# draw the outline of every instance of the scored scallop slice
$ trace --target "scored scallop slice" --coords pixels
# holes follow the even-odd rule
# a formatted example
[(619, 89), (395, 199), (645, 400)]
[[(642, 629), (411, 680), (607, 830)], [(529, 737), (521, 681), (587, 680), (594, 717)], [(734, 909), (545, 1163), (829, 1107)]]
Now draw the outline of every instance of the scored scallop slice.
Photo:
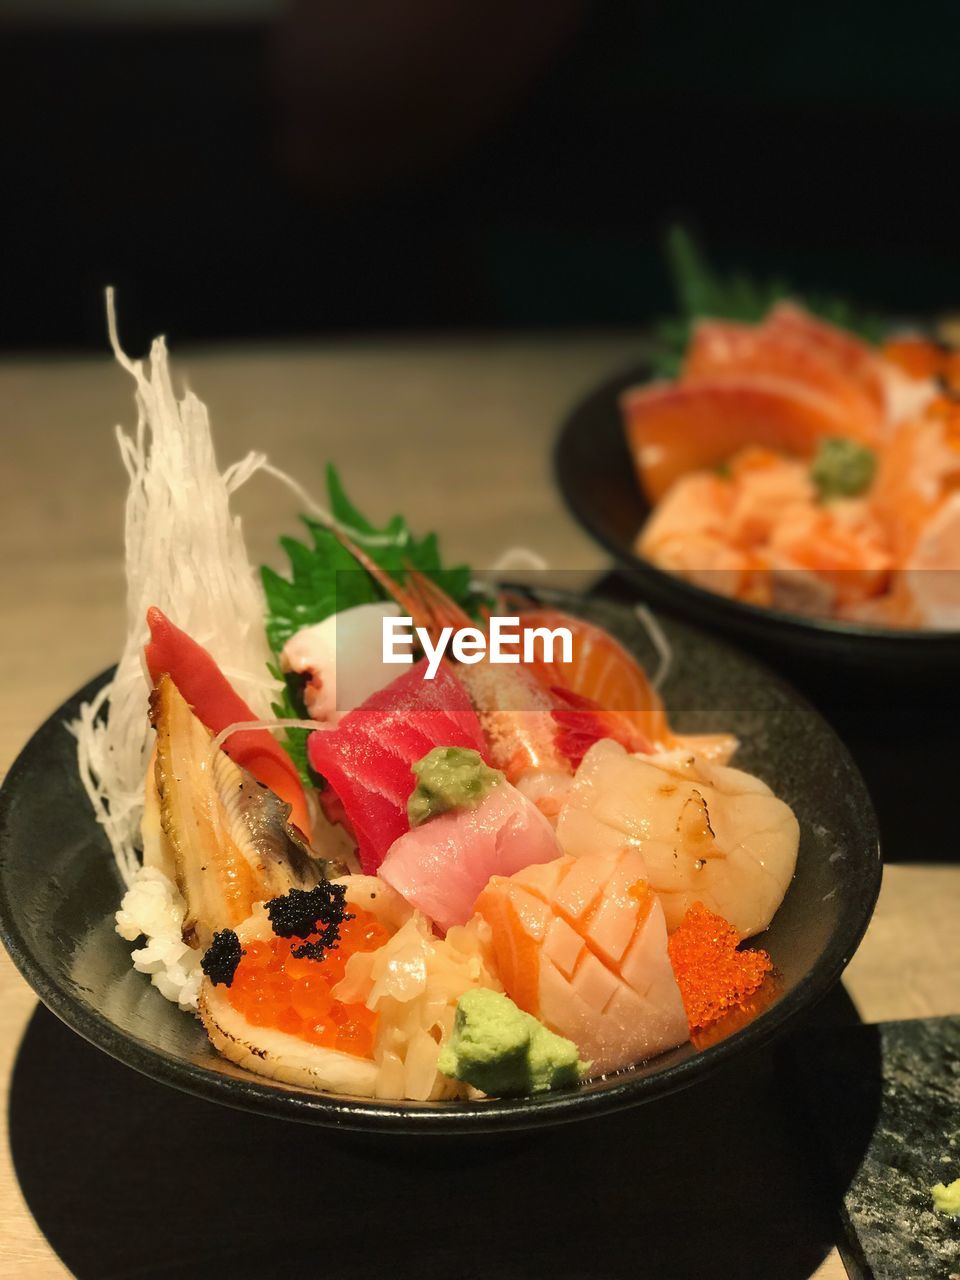
[(596, 854), (577, 859), (567, 856), (507, 877), (494, 877), (477, 900), (476, 910), (490, 927), (498, 972), (507, 994), (523, 1009), (542, 1020), (551, 1030), (574, 1041), (595, 1075), (625, 1068), (684, 1042), (688, 1037), (687, 1021), (667, 952), (667, 937), (662, 908), (646, 881), (643, 860), (635, 850), (624, 847), (609, 855)]
[(715, 469), (747, 446), (760, 446), (802, 457), (811, 457), (824, 437), (851, 437), (871, 446), (877, 444), (878, 434), (851, 420), (843, 405), (834, 398), (790, 379), (764, 374), (741, 375), (700, 382), (673, 384), (660, 382), (627, 391), (621, 398), (626, 434), (641, 485), (651, 501), (658, 502), (679, 478), (692, 471)]

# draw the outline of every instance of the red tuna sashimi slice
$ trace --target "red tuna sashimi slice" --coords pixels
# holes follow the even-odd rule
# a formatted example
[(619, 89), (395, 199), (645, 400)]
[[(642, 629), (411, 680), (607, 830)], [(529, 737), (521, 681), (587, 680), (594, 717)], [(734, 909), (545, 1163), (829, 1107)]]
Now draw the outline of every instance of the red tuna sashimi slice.
[(447, 812), (401, 835), (389, 850), (377, 874), (445, 931), (455, 924), (463, 924), (472, 916), (475, 900), (493, 875), (509, 876), (533, 864), (546, 863), (561, 855), (553, 828), (543, 814), (513, 786), (504, 780), (495, 786), (476, 808)]
[(324, 777), (341, 802), (357, 841), (362, 868), (366, 874), (374, 874), (393, 842), (408, 829), (406, 804), (415, 782), (411, 765), (436, 746), (459, 746), (473, 748), (486, 757), (486, 747), (479, 721), (461, 684), (448, 666), (442, 664), (432, 682), (425, 679), (426, 660), (413, 665), (408, 671), (341, 719), (337, 728), (313, 732), (307, 744), (311, 766)]

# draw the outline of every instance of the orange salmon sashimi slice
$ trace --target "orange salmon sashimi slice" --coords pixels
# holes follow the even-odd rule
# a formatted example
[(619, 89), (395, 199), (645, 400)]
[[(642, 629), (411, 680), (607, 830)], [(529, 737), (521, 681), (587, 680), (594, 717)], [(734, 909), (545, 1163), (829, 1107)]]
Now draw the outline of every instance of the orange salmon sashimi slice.
[(663, 702), (640, 663), (615, 637), (602, 628), (582, 618), (554, 609), (534, 609), (519, 614), (521, 630), (568, 628), (572, 639), (572, 661), (564, 663), (555, 647), (552, 661), (537, 660), (524, 666), (555, 701), (551, 715), (557, 726), (556, 746), (576, 769), (589, 746), (605, 737), (615, 740), (631, 752), (647, 753), (682, 746), (722, 764), (731, 758), (738, 745), (736, 737), (727, 733), (677, 735), (670, 726)]
[(832, 351), (787, 326), (739, 324), (725, 321), (703, 320), (696, 324), (683, 367), (682, 382), (697, 382), (759, 374), (792, 380), (832, 398), (843, 408), (851, 425), (848, 429), (867, 436), (879, 430), (882, 416), (881, 408), (859, 380)]
[(960, 428), (931, 415), (898, 426), (881, 458), (877, 476), (869, 496), (871, 508), (887, 530), (894, 553), (901, 563), (909, 559), (925, 526), (929, 523), (946, 495), (960, 487)]
[(539, 659), (527, 666), (545, 688), (565, 690), (590, 701), (607, 712), (628, 712), (635, 725), (636, 732), (652, 746), (670, 744), (672, 736), (662, 701), (639, 663), (616, 638), (600, 627), (583, 619), (558, 610), (541, 609), (526, 611), (520, 615), (521, 630), (527, 632), (540, 628), (551, 630), (564, 626), (571, 632), (572, 660), (568, 663), (561, 661), (559, 650), (555, 647), (550, 663)]
[(881, 413), (885, 413), (887, 400), (881, 359), (871, 346), (853, 334), (816, 317), (795, 303), (784, 301), (774, 307), (764, 323), (764, 328), (801, 339), (824, 354), (856, 380)]
[(637, 850), (626, 848), (617, 855), (564, 856), (506, 877), (493, 877), (476, 902), (476, 910), (490, 927), (499, 976), (509, 997), (552, 1029), (575, 1042), (582, 1057), (592, 1062), (591, 1075), (619, 1070), (687, 1041), (688, 1025), (680, 993), (669, 959), (663, 909), (647, 883), (643, 861)]
[(885, 528), (899, 572), (894, 574), (892, 595), (876, 621), (911, 627), (933, 626), (954, 628), (960, 615), (960, 590), (957, 571), (960, 566), (960, 420), (940, 417), (932, 409), (924, 418), (899, 425), (882, 459), (869, 499), (874, 514)]
[(880, 432), (853, 421), (837, 399), (784, 378), (754, 374), (692, 383), (655, 383), (625, 392), (621, 400), (627, 437), (642, 488), (652, 502), (658, 502), (678, 479), (690, 471), (714, 469), (748, 446), (760, 446), (802, 457), (812, 457), (821, 438), (846, 436), (875, 448)]

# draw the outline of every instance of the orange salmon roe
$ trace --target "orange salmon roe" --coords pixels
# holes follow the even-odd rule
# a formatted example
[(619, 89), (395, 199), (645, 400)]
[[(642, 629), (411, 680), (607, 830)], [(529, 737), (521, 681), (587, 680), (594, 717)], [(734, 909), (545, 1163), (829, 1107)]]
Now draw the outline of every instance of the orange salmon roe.
[(744, 1007), (748, 998), (756, 992), (773, 968), (770, 958), (765, 951), (739, 951), (740, 936), (734, 928), (720, 916), (711, 912), (698, 902), (688, 909), (679, 926), (668, 939), (668, 953), (681, 994), (691, 1033), (695, 1033), (717, 1021), (731, 1010)]
[(273, 937), (268, 941), (244, 942), (244, 953), (226, 995), (233, 1006), (253, 1025), (268, 1026), (324, 1047), (366, 1058), (372, 1057), (378, 1017), (362, 1004), (343, 1004), (330, 993), (343, 977), (347, 960), (353, 953), (373, 951), (386, 943), (390, 935), (371, 913), (351, 906), (355, 918), (344, 920), (340, 928), (340, 945), (326, 952), (324, 959), (297, 958), (291, 952), (318, 938), (315, 934), (306, 939)]

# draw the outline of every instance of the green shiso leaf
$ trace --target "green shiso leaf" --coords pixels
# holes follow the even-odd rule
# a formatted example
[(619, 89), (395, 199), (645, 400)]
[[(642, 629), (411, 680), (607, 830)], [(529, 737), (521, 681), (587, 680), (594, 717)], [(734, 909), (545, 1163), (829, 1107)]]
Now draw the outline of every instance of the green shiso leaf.
[[(302, 517), (310, 538), (306, 543), (287, 536), (280, 540), (289, 562), (288, 577), (264, 565), (260, 570), (267, 604), (266, 631), (272, 652), (278, 657), (285, 643), (300, 629), (320, 622), (338, 612), (359, 605), (389, 599), (385, 591), (324, 524), (307, 516)], [(472, 589), (469, 566), (443, 567), (435, 533), (416, 539), (403, 516), (395, 516), (379, 529), (350, 502), (334, 466), (327, 467), (328, 500), (332, 515), (354, 544), (401, 585), (408, 564), (430, 578), (474, 618), (483, 599)], [(285, 745), (306, 780), (310, 780), (306, 758), (306, 730), (289, 730)], [(282, 697), (273, 709), (278, 718), (301, 718), (304, 713), (286, 681)], [(283, 678), (276, 667), (274, 676)]]
[[(306, 515), (302, 519), (310, 536), (309, 544), (287, 537), (280, 540), (289, 561), (289, 578), (265, 566), (261, 571), (267, 602), (267, 634), (273, 653), (279, 654), (287, 640), (301, 628), (321, 622), (332, 614), (362, 604), (387, 599), (387, 594), (327, 527)], [(401, 585), (408, 564), (436, 582), (454, 601), (473, 614), (479, 601), (472, 589), (470, 570), (465, 564), (449, 568), (443, 566), (435, 533), (416, 539), (403, 516), (395, 516), (382, 528), (375, 527), (349, 500), (336, 471), (331, 465), (326, 475), (331, 513), (359, 548)]]
[[(299, 728), (291, 728), (286, 730), (283, 743), (285, 749), (297, 768), (302, 781), (309, 785), (316, 785), (317, 779), (309, 764), (307, 752), (307, 739), (309, 731)], [(305, 711), (291, 683), (281, 670), (277, 664), (270, 664), (270, 673), (281, 685), (280, 700), (271, 704), (272, 713), (279, 719), (299, 719), (305, 717)]]

